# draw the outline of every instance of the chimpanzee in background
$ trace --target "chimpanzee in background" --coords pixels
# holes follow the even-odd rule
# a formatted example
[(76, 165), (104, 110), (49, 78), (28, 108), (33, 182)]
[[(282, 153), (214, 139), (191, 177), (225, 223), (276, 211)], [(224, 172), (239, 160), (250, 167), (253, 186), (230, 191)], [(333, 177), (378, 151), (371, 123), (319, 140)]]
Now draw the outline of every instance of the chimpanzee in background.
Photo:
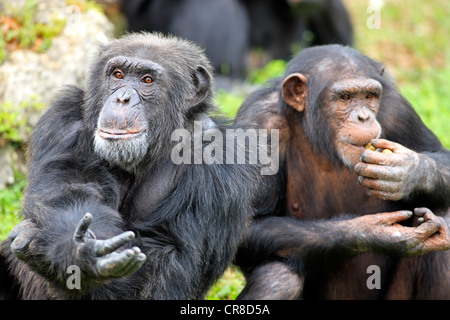
[[(203, 297), (213, 282), (219, 278), (232, 259), (253, 211), (252, 203), (254, 187), (259, 182), (259, 173), (255, 165), (185, 164), (175, 165), (171, 158), (172, 146), (171, 135), (175, 129), (183, 128), (191, 132), (195, 121), (202, 121), (206, 127), (222, 128), (204, 115), (214, 108), (212, 69), (202, 49), (190, 42), (157, 34), (131, 34), (102, 48), (91, 69), (87, 89), (68, 86), (36, 125), (31, 143), (28, 182), (22, 213), (25, 220), (13, 229), (1, 246), (0, 284), (9, 286), (0, 288), (0, 296), (4, 298), (45, 299), (195, 299)], [(73, 265), (81, 270), (81, 288), (70, 288), (66, 285)]]
[[(257, 122), (261, 128), (280, 129), (280, 170), (276, 176), (266, 178), (258, 198), (256, 219), (249, 230), (235, 260), (246, 273), (247, 284), (240, 296), (241, 299), (382, 299), (450, 299), (450, 250), (450, 230), (450, 152), (443, 147), (436, 136), (425, 126), (408, 102), (402, 97), (388, 78), (384, 76), (383, 66), (353, 49), (337, 45), (307, 48), (291, 61), (283, 78), (275, 80), (267, 87), (254, 92), (243, 104), (237, 115), (237, 122)], [(371, 265), (380, 267), (380, 288), (372, 290), (367, 285)], [(364, 148), (368, 143), (372, 144), (373, 150)]]
[[(245, 72), (249, 50), (256, 47), (264, 49), (267, 55), (267, 60), (276, 59), (287, 59), (291, 58), (293, 42), (305, 45), (315, 45), (336, 43), (347, 45), (353, 45), (353, 32), (350, 18), (341, 0), (264, 0), (258, 1), (250, 0), (128, 0), (122, 3), (124, 13), (128, 21), (129, 30), (134, 31), (144, 30), (171, 33), (196, 42), (206, 48), (206, 53), (216, 70), (234, 77), (242, 77)], [(308, 42), (303, 40), (303, 34), (308, 30), (315, 36)]]

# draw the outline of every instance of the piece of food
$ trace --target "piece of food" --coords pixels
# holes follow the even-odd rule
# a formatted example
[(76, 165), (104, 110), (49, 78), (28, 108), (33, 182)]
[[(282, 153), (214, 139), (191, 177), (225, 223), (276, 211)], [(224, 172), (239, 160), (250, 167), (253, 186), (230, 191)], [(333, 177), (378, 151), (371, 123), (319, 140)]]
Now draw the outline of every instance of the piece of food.
[(376, 151), (387, 154), (389, 153), (393, 153), (394, 152), (389, 149), (382, 149), (378, 148), (378, 149), (374, 147), (371, 143), (369, 143), (365, 145), (364, 148), (367, 149), (374, 151)]

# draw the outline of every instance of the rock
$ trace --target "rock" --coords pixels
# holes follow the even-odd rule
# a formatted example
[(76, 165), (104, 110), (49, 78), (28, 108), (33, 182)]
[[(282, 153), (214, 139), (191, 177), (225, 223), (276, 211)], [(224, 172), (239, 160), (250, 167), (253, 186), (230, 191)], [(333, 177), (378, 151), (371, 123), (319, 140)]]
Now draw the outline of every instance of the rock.
[[(8, 53), (7, 60), (0, 65), (0, 108), (2, 103), (10, 102), (21, 110), (28, 126), (34, 126), (41, 115), (52, 100), (57, 90), (66, 85), (73, 85), (84, 86), (91, 58), (95, 55), (101, 45), (107, 43), (113, 38), (114, 26), (101, 11), (93, 9), (81, 11), (79, 7), (74, 5), (68, 5), (66, 0), (37, 1), (36, 13), (33, 19), (41, 23), (47, 23), (53, 19), (66, 19), (66, 24), (61, 33), (53, 38), (51, 47), (41, 54), (28, 49), (20, 49)], [(12, 183), (14, 179), (11, 157), (11, 148), (7, 147), (0, 150), (0, 190), (7, 184)], [(5, 12), (10, 15), (23, 7), (27, 0), (0, 0), (0, 12)], [(36, 104), (43, 104), (47, 106), (39, 110), (35, 108)], [(28, 137), (24, 137), (24, 143)], [(15, 166), (15, 170), (21, 170)]]
[[(0, 67), (0, 101), (10, 101), (18, 105), (22, 102), (36, 98), (48, 105), (56, 89), (66, 85), (84, 85), (90, 59), (97, 51), (100, 45), (109, 42), (113, 35), (113, 26), (102, 13), (96, 10), (90, 10), (82, 13), (77, 6), (68, 6), (64, 0), (39, 1), (36, 21), (48, 21), (51, 17), (66, 18), (66, 25), (61, 34), (53, 38), (51, 48), (43, 53), (37, 53), (27, 49), (13, 51), (8, 55), (8, 59)], [(16, 5), (22, 2), (18, 1)]]

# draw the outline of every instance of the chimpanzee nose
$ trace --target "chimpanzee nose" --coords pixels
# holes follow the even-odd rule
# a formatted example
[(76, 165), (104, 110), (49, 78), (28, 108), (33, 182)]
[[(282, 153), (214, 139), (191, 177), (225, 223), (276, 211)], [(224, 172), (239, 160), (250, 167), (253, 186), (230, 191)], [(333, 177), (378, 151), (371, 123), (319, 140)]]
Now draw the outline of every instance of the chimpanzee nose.
[(360, 122), (364, 122), (370, 119), (370, 115), (371, 115), (369, 111), (365, 108), (361, 108), (358, 113), (358, 119)]
[(130, 101), (131, 97), (130, 93), (126, 90), (119, 94), (116, 98), (116, 102), (119, 103), (124, 104), (128, 104)]

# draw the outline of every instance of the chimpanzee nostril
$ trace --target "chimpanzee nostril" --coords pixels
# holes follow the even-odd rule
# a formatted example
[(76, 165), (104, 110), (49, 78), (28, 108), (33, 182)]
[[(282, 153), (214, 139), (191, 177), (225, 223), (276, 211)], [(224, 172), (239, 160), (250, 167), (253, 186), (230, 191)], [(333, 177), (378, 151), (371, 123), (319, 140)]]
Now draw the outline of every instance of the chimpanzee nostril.
[(116, 98), (116, 102), (118, 103), (125, 104), (129, 103), (131, 98), (130, 94), (127, 92), (123, 92), (121, 95)]

